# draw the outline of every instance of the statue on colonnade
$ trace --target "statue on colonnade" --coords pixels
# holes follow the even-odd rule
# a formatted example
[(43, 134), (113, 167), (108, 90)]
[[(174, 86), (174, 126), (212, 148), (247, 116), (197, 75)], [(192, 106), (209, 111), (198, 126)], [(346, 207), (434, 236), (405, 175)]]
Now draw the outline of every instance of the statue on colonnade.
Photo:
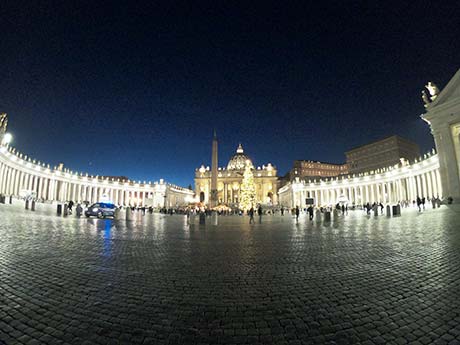
[(8, 117), (6, 113), (0, 113), (0, 134), (2, 134), (6, 133), (7, 126), (8, 122)]

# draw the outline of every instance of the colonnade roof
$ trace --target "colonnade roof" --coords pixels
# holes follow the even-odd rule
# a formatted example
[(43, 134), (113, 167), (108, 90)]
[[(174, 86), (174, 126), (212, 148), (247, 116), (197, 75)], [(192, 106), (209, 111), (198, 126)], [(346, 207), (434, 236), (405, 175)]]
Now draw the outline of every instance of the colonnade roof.
[(385, 179), (398, 178), (402, 177), (406, 174), (411, 174), (415, 172), (423, 171), (424, 169), (439, 168), (439, 163), (436, 151), (433, 149), (432, 151), (425, 154), (421, 157), (411, 163), (405, 160), (404, 163), (372, 171), (356, 174), (351, 174), (328, 178), (322, 178), (314, 180), (302, 180), (298, 179), (288, 183), (279, 190), (281, 193), (294, 185), (303, 185), (317, 188), (326, 185), (340, 184), (345, 183), (350, 184), (359, 183), (363, 184), (380, 181)]
[(96, 175), (91, 175), (87, 173), (79, 172), (65, 168), (61, 170), (57, 166), (51, 167), (50, 164), (46, 164), (27, 155), (20, 152), (13, 147), (8, 145), (9, 146), (0, 146), (0, 153), (6, 157), (11, 161), (21, 166), (25, 169), (30, 170), (30, 173), (52, 174), (55, 177), (68, 178), (73, 179), (76, 181), (83, 179), (88, 182), (92, 181), (102, 183), (106, 183), (124, 185), (139, 187), (148, 187), (161, 186), (163, 185), (172, 187), (179, 191), (189, 191), (189, 189), (166, 182), (162, 179), (154, 182), (148, 181), (122, 180)]

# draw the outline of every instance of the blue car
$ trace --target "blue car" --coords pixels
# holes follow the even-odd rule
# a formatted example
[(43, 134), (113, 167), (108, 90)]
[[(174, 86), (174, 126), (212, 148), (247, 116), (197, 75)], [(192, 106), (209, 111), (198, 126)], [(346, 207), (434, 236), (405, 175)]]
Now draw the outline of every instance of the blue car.
[(109, 203), (105, 203), (99, 202), (101, 203), (96, 203), (92, 205), (85, 210), (85, 216), (88, 217), (95, 216), (99, 218), (112, 217), (114, 217), (114, 215), (116, 207), (114, 204)]

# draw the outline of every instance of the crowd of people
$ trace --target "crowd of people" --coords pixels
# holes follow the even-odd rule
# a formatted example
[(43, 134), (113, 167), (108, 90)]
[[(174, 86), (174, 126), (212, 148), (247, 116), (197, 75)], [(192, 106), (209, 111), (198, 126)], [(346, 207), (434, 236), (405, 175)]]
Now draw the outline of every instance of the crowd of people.
[[(360, 205), (341, 203), (335, 205), (323, 206), (308, 205), (303, 208), (296, 206), (290, 209), (283, 206), (274, 207), (269, 205), (269, 207), (259, 204), (246, 211), (237, 208), (223, 207), (211, 209), (203, 205), (194, 205), (179, 207), (171, 207), (155, 208), (151, 206), (117, 206), (119, 210), (129, 208), (134, 212), (138, 212), (143, 215), (147, 213), (152, 214), (156, 212), (169, 215), (185, 215), (188, 217), (198, 215), (202, 217), (208, 217), (214, 214), (221, 216), (229, 216), (236, 215), (241, 216), (245, 215), (249, 216), (249, 223), (254, 225), (256, 214), (258, 217), (258, 222), (262, 223), (263, 215), (279, 215), (283, 216), (287, 213), (294, 217), (298, 223), (300, 213), (306, 213), (311, 221), (317, 216), (329, 212), (334, 213), (334, 215), (347, 215), (349, 210), (361, 209), (368, 215), (372, 214), (376, 215), (385, 213), (385, 205), (381, 202), (367, 202)], [(405, 200), (399, 201), (395, 204), (403, 208), (412, 207), (416, 207), (420, 213), (425, 210), (427, 204), (431, 204), (432, 208), (440, 207), (441, 203), (441, 199), (437, 197), (428, 198), (417, 196), (415, 200)], [(91, 205), (87, 200), (76, 204), (71, 200), (66, 202), (67, 213), (72, 214), (74, 206), (76, 205), (77, 215), (81, 215), (84, 209)]]

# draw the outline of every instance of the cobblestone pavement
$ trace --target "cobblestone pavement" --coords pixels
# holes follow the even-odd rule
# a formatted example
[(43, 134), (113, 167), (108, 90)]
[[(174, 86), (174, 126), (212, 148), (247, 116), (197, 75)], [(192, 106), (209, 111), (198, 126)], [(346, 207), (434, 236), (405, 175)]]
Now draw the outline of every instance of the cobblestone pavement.
[(264, 216), (262, 224), (249, 225), (247, 217), (220, 217), (219, 226), (188, 227), (184, 216), (148, 215), (135, 223), (107, 220), (64, 218), (39, 209), (34, 213), (11, 205), (0, 205), (0, 343), (15, 344), (348, 344), (460, 344), (460, 211), (445, 207), (420, 213), (403, 210), (403, 216), (396, 218), (368, 217), (357, 211), (328, 225), (312, 223), (303, 215), (298, 224), (289, 216)]

